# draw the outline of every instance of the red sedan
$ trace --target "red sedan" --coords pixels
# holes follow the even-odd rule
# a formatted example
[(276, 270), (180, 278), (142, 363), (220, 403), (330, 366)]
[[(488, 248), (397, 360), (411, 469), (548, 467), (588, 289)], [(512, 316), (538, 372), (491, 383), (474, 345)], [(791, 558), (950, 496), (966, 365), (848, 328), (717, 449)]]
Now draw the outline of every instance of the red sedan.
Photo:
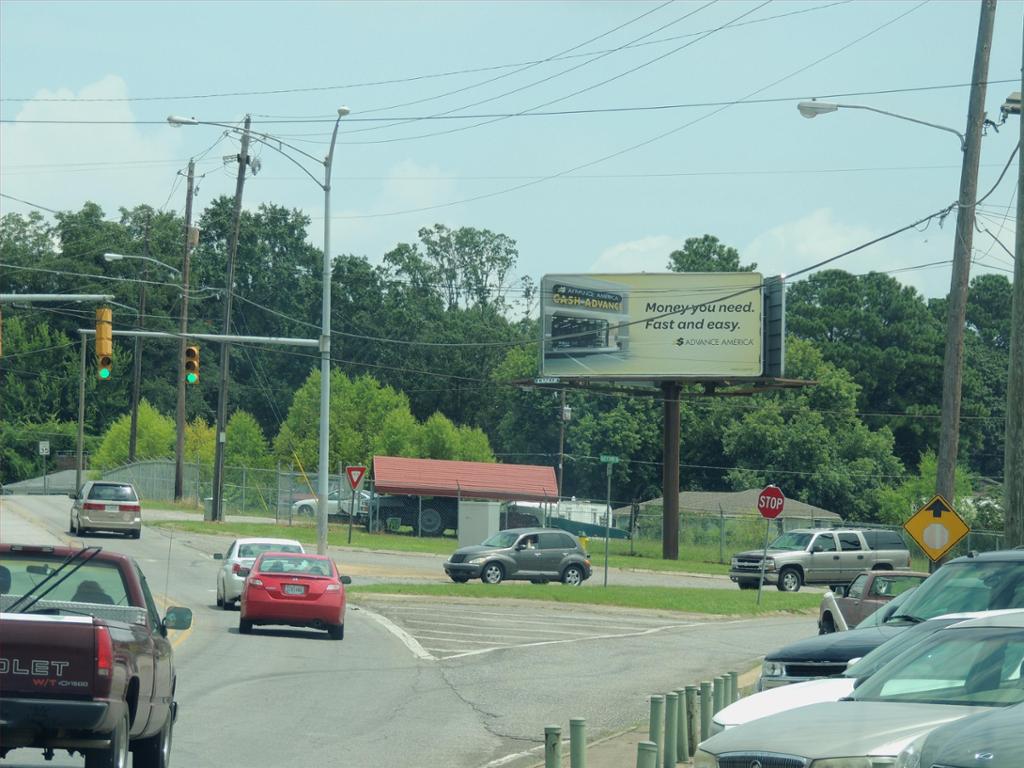
[(350, 577), (339, 575), (335, 563), (327, 556), (309, 554), (265, 552), (256, 559), (245, 581), (240, 601), (239, 633), (251, 634), (254, 626), (267, 624), (324, 629), (332, 639), (343, 640), (346, 599), (344, 585), (351, 583)]

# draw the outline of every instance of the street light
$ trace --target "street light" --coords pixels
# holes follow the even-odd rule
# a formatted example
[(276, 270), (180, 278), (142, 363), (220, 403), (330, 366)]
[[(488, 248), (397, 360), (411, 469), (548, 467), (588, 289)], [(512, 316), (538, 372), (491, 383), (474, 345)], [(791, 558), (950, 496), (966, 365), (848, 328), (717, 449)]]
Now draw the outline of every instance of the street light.
[[(141, 336), (136, 336), (134, 344), (133, 377), (132, 383), (128, 461), (134, 461), (136, 457), (136, 452), (138, 428), (138, 406), (140, 397), (142, 340)], [(107, 252), (103, 258), (108, 262), (113, 262), (125, 260), (137, 260), (155, 263), (175, 273), (180, 277), (181, 273), (178, 269), (162, 261), (146, 255), (129, 255)], [(139, 281), (139, 302), (138, 315), (140, 328), (144, 327), (145, 307), (145, 281)]]
[(803, 117), (810, 119), (823, 114), (834, 112), (840, 109), (857, 109), (869, 111), (948, 132), (954, 134), (959, 138), (962, 152), (966, 147), (966, 140), (964, 135), (955, 129), (895, 113), (863, 105), (844, 104), (812, 100), (798, 102), (797, 109)]
[[(321, 358), (321, 374), (319, 430), (317, 550), (319, 554), (327, 554), (327, 521), (329, 486), (329, 424), (330, 390), (331, 302), (330, 209), (331, 176), (335, 146), (340, 120), (351, 112), (347, 106), (337, 108), (337, 116), (333, 129), (328, 153), (323, 160), (270, 134), (246, 130), (250, 137), (275, 150), (296, 165), (324, 191), (324, 237), (322, 277), (322, 325), (319, 346)], [(309, 172), (307, 168), (281, 149), (282, 145), (324, 166), (324, 178), (322, 182)], [(213, 125), (233, 131), (239, 130), (236, 126), (172, 115), (166, 119), (173, 128), (188, 125)]]

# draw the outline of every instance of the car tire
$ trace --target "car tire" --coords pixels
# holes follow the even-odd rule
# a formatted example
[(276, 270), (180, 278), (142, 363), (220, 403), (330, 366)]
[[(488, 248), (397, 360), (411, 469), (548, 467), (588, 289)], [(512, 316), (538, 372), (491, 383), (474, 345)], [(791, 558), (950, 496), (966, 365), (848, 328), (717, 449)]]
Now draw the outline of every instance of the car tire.
[(132, 768), (170, 768), (170, 757), (173, 733), (173, 717), (170, 712), (161, 730), (153, 736), (139, 740), (132, 746), (131, 750), (133, 754)]
[(240, 634), (253, 634), (253, 622), (251, 621), (240, 618), (239, 623), (238, 630)]
[(483, 583), (495, 585), (499, 584), (505, 576), (504, 569), (500, 563), (494, 562), (489, 562), (483, 567), (480, 578)]
[(234, 600), (229, 600), (226, 596), (226, 592), (222, 598), (221, 606), (224, 611), (229, 611), (233, 610), (234, 606)]
[(306, 515), (312, 517), (314, 517), (316, 513), (316, 507), (308, 505), (301, 505), (298, 509), (298, 513), (301, 515)]
[(216, 594), (216, 606), (219, 608), (223, 608), (224, 604), (224, 598), (223, 591), (219, 582), (218, 583)]
[(569, 565), (564, 569), (562, 576), (562, 582), (567, 585), (574, 586), (580, 586), (584, 580), (584, 576), (583, 569), (578, 565)]
[(742, 579), (737, 582), (737, 583), (740, 590), (746, 590), (757, 589), (758, 583), (756, 580)]
[(798, 592), (802, 585), (802, 578), (800, 572), (797, 568), (790, 566), (782, 569), (779, 574), (777, 588), (779, 591), (788, 592)]
[(128, 535), (129, 538), (136, 539), (136, 540), (141, 538), (141, 530), (137, 530), (139, 531), (130, 531)]
[(819, 635), (830, 634), (836, 632), (836, 627), (833, 618), (830, 613), (826, 613), (819, 623)]
[(419, 515), (419, 530), (422, 535), (431, 536), (438, 536), (442, 534), (444, 530), (443, 521), (441, 513), (432, 508), (425, 508)]
[(69, 519), (69, 528), (68, 526), (69, 535), (75, 536), (77, 533), (73, 517)]
[(343, 640), (344, 636), (344, 624), (340, 624), (336, 625), (332, 625), (328, 626), (328, 634), (331, 640)]
[(450, 575), (451, 580), (456, 583), (460, 584), (467, 583), (469, 579), (469, 576), (459, 575)]
[(105, 748), (89, 749), (84, 751), (86, 768), (127, 768), (129, 759), (129, 724), (127, 706), (117, 725), (110, 735), (110, 746)]

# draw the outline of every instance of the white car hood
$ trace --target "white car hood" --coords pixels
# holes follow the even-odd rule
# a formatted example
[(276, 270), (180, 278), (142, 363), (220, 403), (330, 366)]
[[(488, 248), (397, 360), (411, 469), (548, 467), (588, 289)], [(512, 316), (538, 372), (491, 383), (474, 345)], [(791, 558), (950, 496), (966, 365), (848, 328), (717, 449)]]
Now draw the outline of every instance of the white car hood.
[(854, 689), (854, 679), (842, 677), (816, 680), (773, 688), (741, 699), (716, 713), (713, 718), (715, 722), (727, 728), (750, 722), (759, 718), (778, 714), (798, 707), (825, 702), (835, 702), (842, 698), (850, 695)]
[(731, 752), (769, 752), (799, 756), (813, 760), (840, 757), (896, 755), (914, 738), (942, 724), (982, 711), (979, 707), (866, 701), (844, 701), (809, 705), (729, 729), (701, 743), (700, 748), (715, 755)]

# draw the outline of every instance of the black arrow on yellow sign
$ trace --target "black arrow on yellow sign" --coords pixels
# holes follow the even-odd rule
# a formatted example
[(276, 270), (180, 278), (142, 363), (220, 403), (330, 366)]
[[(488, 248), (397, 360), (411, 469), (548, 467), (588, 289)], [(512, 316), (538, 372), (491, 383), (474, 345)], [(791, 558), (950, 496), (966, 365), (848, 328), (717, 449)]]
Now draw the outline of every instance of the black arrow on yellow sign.
[(937, 497), (932, 502), (932, 503), (925, 508), (932, 512), (934, 518), (940, 518), (944, 512), (951, 511), (950, 508), (943, 498)]

